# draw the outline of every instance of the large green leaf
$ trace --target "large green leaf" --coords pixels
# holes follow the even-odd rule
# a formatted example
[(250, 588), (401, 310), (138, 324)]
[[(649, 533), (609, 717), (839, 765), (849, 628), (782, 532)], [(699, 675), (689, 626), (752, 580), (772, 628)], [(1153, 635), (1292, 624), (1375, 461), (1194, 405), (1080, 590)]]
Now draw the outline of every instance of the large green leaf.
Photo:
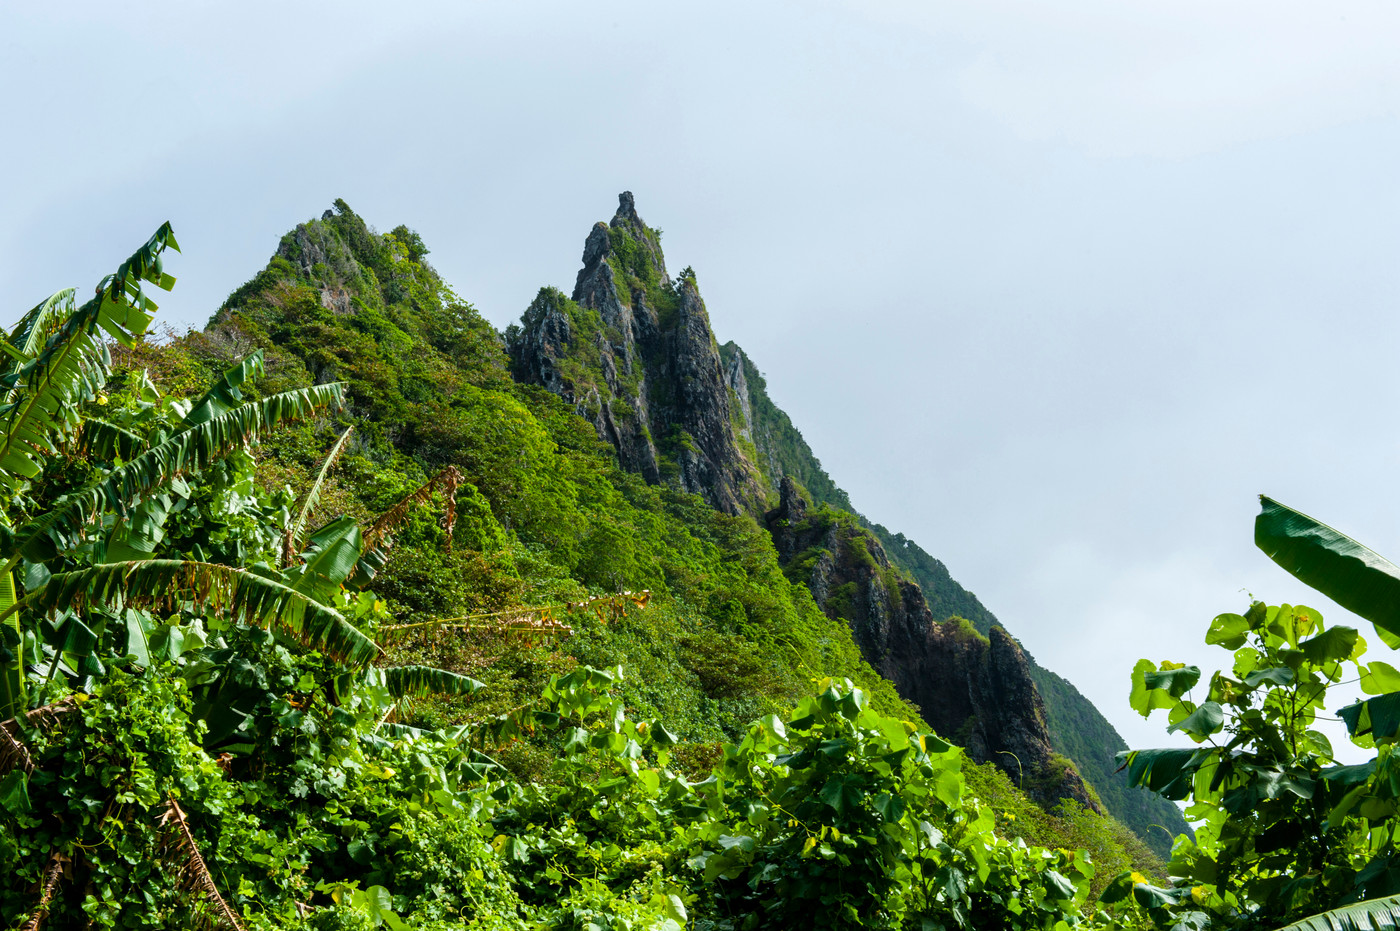
[(100, 285), (94, 298), (68, 314), (62, 292), (29, 314), (13, 336), (29, 346), (45, 328), (45, 318), (57, 323), (35, 355), (0, 375), (0, 396), (6, 399), (0, 410), (0, 487), (14, 489), (40, 474), (45, 461), (60, 441), (73, 435), (80, 421), (80, 406), (98, 396), (110, 373), (111, 360), (102, 331), (123, 345), (132, 345), (146, 332), (157, 306), (143, 293), (140, 282), (147, 281), (169, 291), (175, 280), (163, 272), (160, 255), (165, 248), (178, 248), (168, 223)]
[(1400, 927), (1400, 894), (1358, 903), (1309, 917), (1280, 929), (1280, 931), (1386, 931)]
[(417, 665), (383, 668), (386, 686), (393, 698), (414, 697), (425, 697), (435, 694), (472, 694), (485, 686), (478, 680), (437, 668)]
[(58, 612), (95, 603), (113, 607), (151, 605), (172, 609), (183, 602), (195, 602), (256, 626), (281, 628), (302, 642), (350, 664), (362, 664), (381, 654), (379, 647), (337, 611), (281, 583), (242, 570), (216, 564), (179, 560), (151, 560), (103, 564), (54, 575), (45, 587), (24, 597), (16, 607), (26, 605), (37, 612)]
[(55, 293), (25, 314), (11, 331), (6, 341), (8, 359), (0, 360), (0, 374), (9, 374), (25, 362), (33, 358), (51, 335), (75, 310), (75, 289), (67, 288)]
[(1213, 701), (1205, 701), (1198, 708), (1182, 720), (1168, 728), (1168, 734), (1180, 730), (1199, 742), (1208, 736), (1219, 732), (1223, 727), (1224, 715), (1221, 705)]
[(287, 571), (293, 589), (317, 600), (328, 600), (339, 591), (360, 561), (363, 542), (360, 528), (353, 518), (344, 515), (321, 528), (311, 537), (302, 565)]
[[(26, 678), (23, 659), (24, 649), (24, 636), (17, 614), (12, 614), (8, 625), (0, 630), (0, 720), (7, 720), (27, 708)], [(0, 612), (12, 612), (17, 601), (17, 597), (13, 574), (8, 572), (0, 572)]]
[(289, 524), (284, 535), (282, 562), (284, 566), (289, 565), (297, 552), (304, 544), (303, 536), (307, 523), (317, 506), (324, 483), (335, 462), (343, 451), (354, 428), (350, 426), (344, 430), (324, 459), (312, 484), (303, 497), (302, 505), (293, 521)]
[(1261, 496), (1262, 509), (1255, 522), (1255, 544), (1289, 573), (1392, 636), (1400, 636), (1400, 568), (1350, 537), (1314, 519), (1265, 496)]
[(249, 379), (261, 376), (264, 369), (263, 349), (258, 349), (227, 371), (193, 406), (183, 422), (186, 427), (195, 426), (234, 409), (243, 401), (240, 386)]
[(1133, 785), (1142, 786), (1156, 792), (1169, 799), (1183, 799), (1190, 793), (1194, 774), (1209, 757), (1212, 751), (1173, 748), (1122, 751), (1117, 756), (1119, 763), (1127, 765), (1129, 782)]
[(289, 421), (308, 417), (342, 401), (342, 384), (336, 383), (280, 393), (239, 407), (175, 435), (126, 464), (111, 471), (104, 480), (60, 498), (47, 513), (15, 532), (10, 544), (9, 561), (0, 570), (12, 569), (23, 555), (35, 561), (44, 561), (56, 554), (56, 541), (66, 546), (93, 518), (108, 508), (123, 515), (145, 495), (183, 474), (196, 473), (232, 450), (256, 443), (263, 433)]
[(1337, 712), (1353, 736), (1371, 735), (1375, 740), (1387, 740), (1395, 737), (1400, 730), (1400, 691), (1383, 694), (1370, 699), (1359, 701), (1341, 708)]
[(119, 458), (127, 462), (149, 448), (146, 439), (114, 424), (95, 418), (85, 418), (79, 430), (76, 452), (80, 455), (99, 460), (110, 460)]
[(127, 512), (124, 520), (117, 523), (107, 540), (105, 562), (123, 562), (150, 559), (165, 536), (164, 527), (173, 506), (171, 495), (155, 494), (147, 497), (138, 505)]

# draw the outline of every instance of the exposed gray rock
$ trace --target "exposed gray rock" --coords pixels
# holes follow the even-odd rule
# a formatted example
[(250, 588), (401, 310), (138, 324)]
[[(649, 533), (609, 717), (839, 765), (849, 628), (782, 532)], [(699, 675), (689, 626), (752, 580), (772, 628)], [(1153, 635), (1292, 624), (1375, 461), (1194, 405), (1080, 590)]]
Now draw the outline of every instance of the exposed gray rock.
[(1043, 701), (1032, 679), (1030, 663), (1018, 643), (1001, 627), (993, 627), (987, 639), (957, 619), (937, 623), (918, 586), (895, 573), (881, 543), (861, 528), (822, 518), (833, 512), (811, 512), (795, 481), (786, 476), (781, 483), (779, 505), (765, 517), (784, 566), (817, 553), (806, 580), (816, 602), (829, 616), (846, 620), (865, 659), (920, 711), (939, 734), (963, 747), (975, 761), (994, 763), (1037, 800), (1049, 806), (1067, 797), (1100, 811), (1076, 769), (1065, 768), (1053, 752)]
[[(757, 469), (746, 459), (736, 439), (730, 390), (703, 300), (692, 278), (672, 284), (657, 235), (639, 218), (631, 192), (624, 192), (610, 224), (596, 223), (584, 243), (583, 260), (571, 298), (582, 311), (596, 311), (602, 325), (591, 351), (584, 351), (583, 334), (565, 332), (557, 322), (557, 314), (532, 305), (510, 347), (517, 377), (543, 385), (570, 402), (616, 450), (621, 465), (655, 483), (663, 478), (661, 439), (674, 468), (673, 479), (682, 489), (704, 496), (711, 505), (729, 513), (760, 512), (765, 498)], [(645, 287), (624, 277), (623, 256), (615, 255), (614, 232), (631, 251), (629, 260), (651, 285)], [(580, 378), (591, 383), (587, 389), (563, 376), (562, 361), (568, 357), (583, 365)], [(648, 299), (647, 287), (670, 311), (666, 321)]]

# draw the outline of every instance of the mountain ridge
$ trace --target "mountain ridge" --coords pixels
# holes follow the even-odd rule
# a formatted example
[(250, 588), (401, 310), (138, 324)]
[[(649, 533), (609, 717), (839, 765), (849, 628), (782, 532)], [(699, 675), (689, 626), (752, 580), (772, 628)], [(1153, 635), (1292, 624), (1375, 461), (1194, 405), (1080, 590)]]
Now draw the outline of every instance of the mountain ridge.
[[(596, 224), (588, 237), (572, 301), (597, 313), (610, 332), (590, 335), (599, 352), (590, 378), (585, 352), (571, 351), (572, 336), (531, 310), (506, 334), (517, 377), (533, 380), (570, 401), (617, 450), (620, 463), (654, 482), (670, 477), (729, 513), (747, 512), (767, 522), (781, 553), (785, 548), (767, 506), (791, 507), (802, 494), (784, 486), (790, 476), (814, 504), (851, 514), (856, 521), (801, 566), (804, 547), (786, 548), (785, 572), (809, 586), (823, 611), (852, 625), (865, 657), (939, 728), (971, 742), (974, 757), (993, 762), (1025, 784), (1026, 758), (1030, 758), (1036, 797), (1047, 803), (1066, 797), (1096, 807), (1102, 801), (1159, 851), (1166, 851), (1168, 838), (1151, 827), (1165, 823), (1179, 833), (1188, 830), (1176, 806), (1127, 785), (1112, 757), (1127, 745), (1102, 715), (1068, 681), (1036, 664), (977, 597), (957, 583), (945, 565), (909, 539), (863, 517), (823, 468), (791, 419), (768, 398), (765, 378), (743, 349), (731, 341), (720, 346), (709, 329), (693, 274), (688, 269), (673, 284), (658, 239), (639, 217), (632, 194), (624, 192), (611, 222)], [(862, 634), (861, 625), (878, 616), (885, 637), (901, 637), (904, 648), (927, 657), (953, 652), (965, 640), (951, 635), (927, 642), (926, 633), (962, 618), (1004, 658), (1013, 643), (1017, 659), (997, 667), (1007, 681), (1024, 679), (1034, 686), (1005, 692), (1019, 695), (1020, 714), (986, 707), (1004, 692), (987, 677), (983, 655), (963, 651), (963, 660), (952, 665), (905, 658), (926, 677), (946, 676), (952, 667), (965, 688), (983, 697), (968, 704), (945, 690), (931, 692), (891, 659), (889, 644)], [(664, 379), (677, 367), (685, 369), (689, 387), (682, 424), (668, 418), (646, 373), (658, 369)], [(836, 552), (850, 549), (881, 568), (863, 575), (832, 576)], [(687, 340), (667, 345), (657, 337), (676, 325), (678, 305), (701, 308), (681, 317)], [(642, 446), (617, 427), (617, 408), (633, 418), (632, 435), (649, 441)], [(683, 439), (670, 447), (649, 442), (657, 432)], [(962, 708), (961, 719), (920, 702), (917, 694), (945, 708)], [(550, 375), (575, 362), (572, 379)], [(693, 443), (695, 424), (704, 429), (705, 443)], [(751, 488), (755, 476), (762, 484), (762, 504)], [(715, 387), (716, 355), (725, 391)], [(908, 601), (922, 603), (922, 611), (906, 611)], [(712, 474), (726, 477), (718, 485), (706, 482)], [(626, 372), (635, 380), (627, 383), (613, 373)], [(572, 340), (586, 349), (588, 337)], [(1090, 775), (1086, 789), (1080, 771)]]

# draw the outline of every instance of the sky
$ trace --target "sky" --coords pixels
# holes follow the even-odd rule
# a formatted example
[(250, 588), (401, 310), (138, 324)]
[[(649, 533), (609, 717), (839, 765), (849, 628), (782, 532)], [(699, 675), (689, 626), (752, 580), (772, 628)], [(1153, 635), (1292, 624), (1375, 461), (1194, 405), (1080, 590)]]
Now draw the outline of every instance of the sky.
[(1378, 2), (1077, 0), (1071, 7), (1019, 0), (634, 3), (131, 2), (0, 6), (0, 76), (6, 144), (0, 147), (0, 323), (8, 323), (58, 287), (92, 285), (168, 218), (184, 250), (167, 265), (181, 279), (159, 315), (174, 330), (202, 326), (224, 297), (263, 266), (283, 233), (342, 199), (381, 231), (404, 223), (421, 233), (442, 276), (500, 328), (515, 320), (543, 284), (570, 289), (590, 224), (611, 217), (619, 191), (633, 190), (641, 216), (661, 230), (670, 268), (695, 267), (718, 339), (738, 341), (856, 508), (939, 556), (1043, 664), (1072, 680), (1135, 747), (1169, 744), (1161, 716), (1145, 722), (1126, 707), (1130, 670), (1139, 657), (1197, 662), (1209, 673), (1230, 658), (1201, 639), (1212, 616), (1262, 600), (1309, 604), (1337, 623), (1347, 614), (1278, 569), (1251, 544), (1258, 493), (1267, 493), (1400, 559), (1400, 376), (1395, 367), (1400, 289), (1400, 6)]

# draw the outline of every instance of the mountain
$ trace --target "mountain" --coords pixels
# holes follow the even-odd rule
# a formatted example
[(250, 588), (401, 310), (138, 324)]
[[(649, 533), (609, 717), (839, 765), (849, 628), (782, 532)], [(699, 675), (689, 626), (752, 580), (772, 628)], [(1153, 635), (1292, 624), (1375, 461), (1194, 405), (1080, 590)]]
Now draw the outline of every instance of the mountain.
[(1126, 744), (1106, 720), (1069, 682), (1036, 664), (978, 599), (955, 581), (944, 564), (907, 539), (859, 515), (845, 492), (831, 480), (791, 419), (772, 402), (760, 370), (736, 343), (716, 344), (693, 270), (670, 278), (658, 235), (641, 220), (631, 193), (623, 193), (611, 222), (596, 224), (586, 239), (582, 265), (571, 297), (545, 287), (505, 338), (515, 379), (542, 386), (572, 406), (615, 451), (620, 465), (651, 483), (670, 484), (698, 495), (726, 514), (750, 514), (768, 527), (787, 578), (806, 587), (824, 614), (849, 626), (864, 658), (941, 733), (962, 744), (975, 759), (993, 763), (1045, 805), (1069, 798), (1096, 809), (1102, 805), (1160, 852), (1170, 848), (1165, 826), (1173, 835), (1188, 830), (1177, 807), (1126, 782), (1112, 758)]

